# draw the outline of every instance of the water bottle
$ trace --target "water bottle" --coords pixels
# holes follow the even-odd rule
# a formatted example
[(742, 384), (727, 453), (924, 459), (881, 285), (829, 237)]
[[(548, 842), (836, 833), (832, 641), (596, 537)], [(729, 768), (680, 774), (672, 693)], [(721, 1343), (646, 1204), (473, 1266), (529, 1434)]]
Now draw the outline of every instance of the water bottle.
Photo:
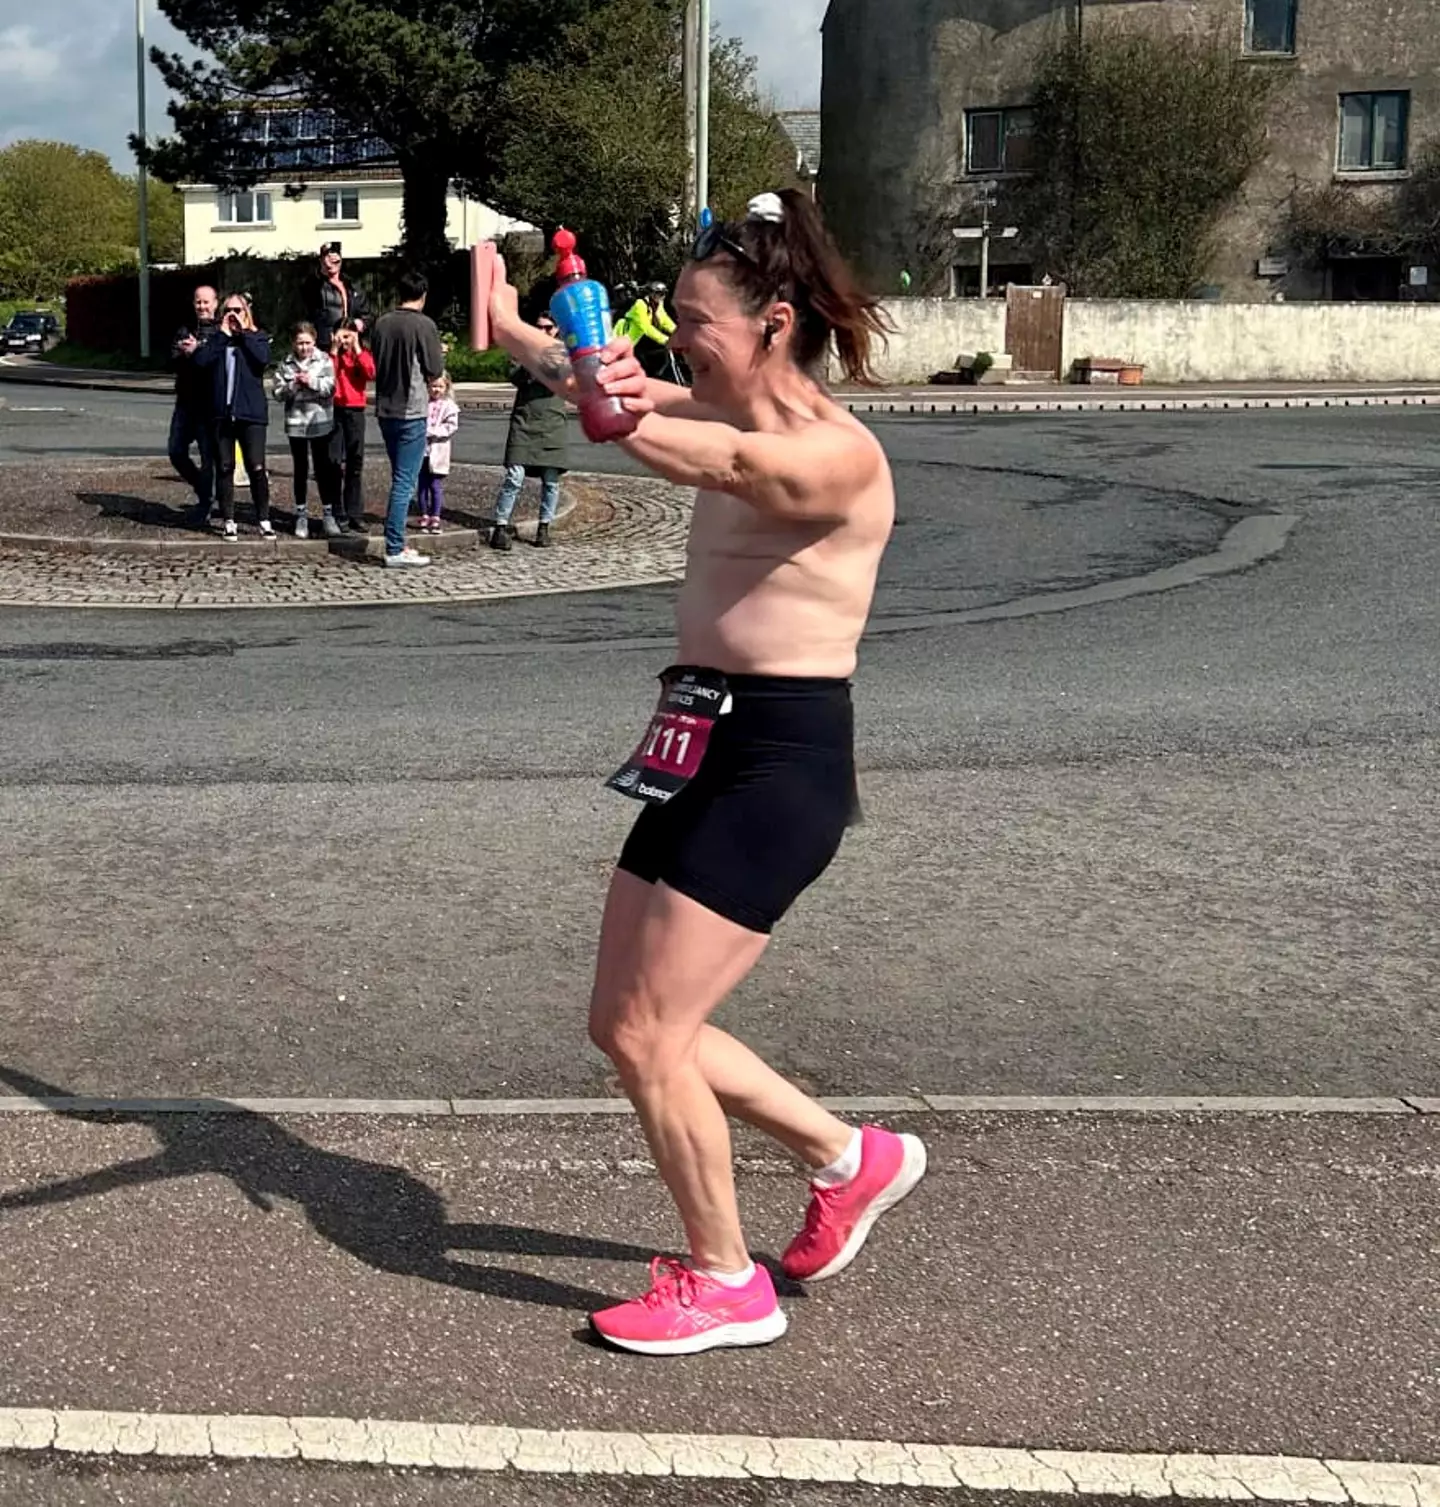
[(557, 288), (549, 308), (568, 353), (576, 383), (581, 426), (588, 440), (597, 444), (633, 433), (639, 418), (626, 410), (621, 399), (606, 394), (597, 381), (602, 365), (600, 353), (611, 338), (612, 328), (608, 292), (602, 284), (587, 277), (584, 261), (576, 253), (576, 235), (563, 227), (556, 231), (551, 244), (557, 255)]

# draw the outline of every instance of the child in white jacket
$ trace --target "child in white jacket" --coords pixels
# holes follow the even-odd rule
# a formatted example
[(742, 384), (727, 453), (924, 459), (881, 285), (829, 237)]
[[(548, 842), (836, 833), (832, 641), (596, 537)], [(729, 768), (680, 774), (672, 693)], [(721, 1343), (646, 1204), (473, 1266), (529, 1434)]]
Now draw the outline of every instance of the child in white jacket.
[(421, 467), (418, 492), (420, 517), (419, 531), (434, 534), (441, 533), (441, 515), (444, 501), (442, 480), (449, 474), (451, 463), (451, 439), (458, 430), (459, 410), (451, 395), (451, 379), (443, 373), (430, 383), (427, 419), (426, 454)]
[(317, 348), (315, 327), (307, 322), (296, 326), (291, 354), (279, 364), (271, 384), (275, 398), (285, 404), (285, 427), (293, 462), (296, 538), (308, 538), (308, 501), (309, 464), (312, 458), (322, 504), (324, 533), (331, 538), (342, 532), (335, 515), (340, 493), (340, 472), (331, 455), (331, 437), (334, 426), (335, 369), (329, 355)]

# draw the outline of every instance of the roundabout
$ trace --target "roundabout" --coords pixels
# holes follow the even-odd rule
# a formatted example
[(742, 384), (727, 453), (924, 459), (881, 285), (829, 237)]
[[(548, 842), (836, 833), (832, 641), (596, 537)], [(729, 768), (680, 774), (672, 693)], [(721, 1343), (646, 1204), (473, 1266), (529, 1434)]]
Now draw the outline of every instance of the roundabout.
[[(226, 544), (213, 529), (196, 530), (184, 521), (190, 494), (164, 463), (95, 458), (44, 468), (0, 465), (0, 606), (161, 609), (343, 607), (465, 602), (660, 583), (680, 578), (690, 507), (688, 493), (653, 478), (572, 473), (565, 478), (554, 548), (493, 552), (479, 543), (501, 475), (496, 466), (457, 465), (451, 478), (444, 535), (419, 540), (434, 562), (427, 571), (387, 572), (379, 568), (385, 467), (372, 462), (365, 480), (370, 539), (294, 539), (288, 463), (271, 468), (278, 538), (268, 543), (255, 534), (245, 493), (236, 501), (242, 540)], [(532, 541), (535, 498), (528, 486), (516, 515), (520, 543)]]

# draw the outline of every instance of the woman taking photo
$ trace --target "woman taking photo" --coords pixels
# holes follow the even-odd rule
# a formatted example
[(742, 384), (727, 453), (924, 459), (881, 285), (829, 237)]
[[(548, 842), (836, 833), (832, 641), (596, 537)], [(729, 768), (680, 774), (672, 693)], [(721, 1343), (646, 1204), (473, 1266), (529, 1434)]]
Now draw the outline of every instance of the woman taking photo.
[[(626, 340), (607, 346), (602, 383), (636, 418), (620, 447), (665, 479), (698, 489), (677, 612), (678, 662), (661, 675), (661, 701), (631, 758), (608, 783), (644, 804), (610, 880), (588, 1020), (591, 1039), (613, 1061), (685, 1227), (689, 1260), (655, 1260), (648, 1294), (591, 1316), (597, 1333), (621, 1349), (666, 1356), (773, 1341), (787, 1329), (769, 1272), (752, 1261), (738, 1213), (727, 1114), (776, 1138), (811, 1169), (809, 1212), (781, 1261), (790, 1279), (815, 1281), (838, 1274), (855, 1258), (878, 1218), (913, 1190), (925, 1172), (925, 1147), (916, 1137), (845, 1124), (708, 1019), (762, 956), (772, 928), (829, 865), (857, 811), (850, 683), (895, 511), (890, 467), (877, 439), (827, 393), (819, 373), (830, 355), (850, 381), (872, 380), (871, 345), (886, 327), (877, 301), (858, 287), (805, 194), (760, 194), (744, 220), (717, 224), (702, 233), (676, 288), (674, 346), (693, 371), (693, 390), (645, 378)], [(575, 393), (564, 345), (522, 322), (501, 265), (491, 299), (497, 343), (558, 392)]]
[(260, 535), (275, 539), (270, 517), (269, 479), (265, 460), (268, 408), (263, 378), (270, 354), (269, 336), (256, 327), (248, 295), (232, 291), (222, 299), (219, 327), (193, 355), (197, 366), (210, 369), (217, 452), (217, 497), (224, 519), (224, 538), (229, 542), (238, 539), (234, 501), (237, 446), (249, 479)]

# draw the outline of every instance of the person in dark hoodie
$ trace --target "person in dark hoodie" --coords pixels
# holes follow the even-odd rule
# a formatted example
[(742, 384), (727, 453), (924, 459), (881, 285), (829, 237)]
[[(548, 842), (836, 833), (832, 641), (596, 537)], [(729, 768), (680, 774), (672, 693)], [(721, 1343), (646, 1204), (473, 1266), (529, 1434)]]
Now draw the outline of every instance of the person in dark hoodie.
[(224, 537), (228, 543), (238, 538), (234, 506), (236, 451), (238, 446), (257, 511), (258, 530), (264, 538), (276, 538), (270, 519), (269, 481), (265, 455), (268, 418), (268, 403), (263, 380), (270, 353), (269, 336), (257, 328), (248, 295), (231, 291), (222, 300), (220, 327), (195, 353), (194, 361), (210, 371), (218, 464), (217, 493), (224, 517)]
[[(171, 357), (175, 372), (175, 401), (168, 438), (168, 455), (173, 468), (196, 494), (189, 521), (196, 527), (206, 526), (214, 503), (216, 462), (212, 430), (211, 377), (193, 361), (196, 351), (216, 330), (218, 296), (214, 288), (204, 284), (195, 289), (193, 297), (194, 323), (178, 330), (172, 342)], [(200, 455), (198, 467), (189, 454), (193, 444)]]
[(309, 298), (309, 320), (315, 326), (317, 348), (329, 354), (335, 333), (347, 321), (352, 321), (357, 332), (363, 334), (371, 321), (371, 312), (364, 290), (343, 276), (340, 242), (330, 242), (321, 246), (316, 276), (312, 283)]

